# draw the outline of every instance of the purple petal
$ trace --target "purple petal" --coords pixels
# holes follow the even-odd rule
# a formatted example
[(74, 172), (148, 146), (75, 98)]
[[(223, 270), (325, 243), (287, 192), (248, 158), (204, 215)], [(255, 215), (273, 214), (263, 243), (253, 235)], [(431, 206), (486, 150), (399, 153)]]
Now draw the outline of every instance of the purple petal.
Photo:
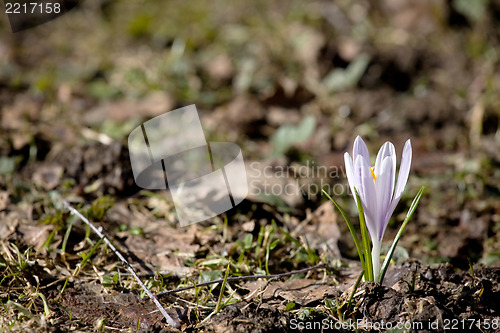
[(393, 197), (388, 214), (387, 220), (393, 212), (399, 201), (401, 197), (407, 182), (411, 165), (412, 155), (412, 151), (411, 144), (410, 140), (407, 140), (404, 147), (396, 186)]
[(394, 196), (400, 198), (403, 192), (407, 182), (411, 165), (412, 155), (412, 149), (410, 140), (407, 140), (404, 147), (399, 172), (397, 183), (395, 191)]
[(395, 171), (393, 165), (392, 156), (386, 156), (380, 164), (380, 173), (377, 179), (376, 187), (377, 203), (378, 210), (377, 214), (378, 222), (380, 225), (378, 229), (378, 239), (381, 241), (387, 225), (389, 218), (387, 217), (387, 213), (390, 208), (391, 202), (392, 197), (394, 189), (394, 177)]
[(356, 161), (355, 168), (358, 173), (361, 180), (361, 189), (358, 191), (363, 204), (366, 218), (366, 224), (369, 232), (372, 239), (378, 235), (379, 231), (379, 225), (377, 215), (377, 199), (374, 179), (371, 174), (370, 166), (366, 162), (360, 155)]
[[(347, 178), (351, 191), (354, 197), (354, 187), (359, 188), (360, 181), (354, 177), (354, 169), (353, 162), (348, 152), (344, 153), (344, 158)], [(355, 199), (356, 204), (357, 206), (357, 203)]]
[[(374, 172), (378, 180), (378, 178), (381, 172), (382, 164), (386, 157), (391, 157), (393, 166), (393, 170), (396, 170), (396, 154), (394, 146), (391, 142), (387, 142), (383, 144), (383, 145), (380, 149), (377, 155), (376, 160)], [(394, 176), (395, 178), (395, 174), (394, 172)], [(395, 179), (393, 179), (394, 183)]]
[[(365, 198), (363, 190), (362, 184), (363, 166), (366, 164), (364, 158), (360, 155), (359, 154), (354, 162), (354, 166), (353, 173), (354, 182), (353, 186), (355, 186), (358, 193), (363, 204), (365, 203)], [(352, 194), (355, 199), (354, 189), (352, 189)]]
[(366, 163), (370, 165), (370, 158), (368, 150), (366, 145), (359, 135), (357, 137), (354, 142), (353, 151), (353, 161), (356, 161), (357, 157), (357, 156), (361, 155), (366, 162)]

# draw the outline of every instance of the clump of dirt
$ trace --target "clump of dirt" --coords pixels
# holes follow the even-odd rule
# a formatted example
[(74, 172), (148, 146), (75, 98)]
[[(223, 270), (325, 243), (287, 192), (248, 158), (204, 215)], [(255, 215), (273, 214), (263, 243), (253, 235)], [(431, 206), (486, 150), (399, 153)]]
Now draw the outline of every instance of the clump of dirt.
[(124, 196), (133, 194), (139, 190), (135, 183), (130, 163), (129, 152), (127, 148), (119, 142), (114, 142), (110, 145), (94, 142), (87, 145), (65, 149), (57, 150), (43, 162), (48, 163), (56, 164), (64, 168), (64, 177), (70, 178), (76, 180), (78, 186), (83, 189), (87, 186), (94, 187), (92, 196), (98, 196), (104, 193), (110, 193), (115, 195)]
[[(329, 313), (325, 305), (328, 300), (339, 300), (353, 292), (344, 285), (334, 285), (311, 279), (306, 283), (275, 282), (274, 284), (261, 284), (267, 288), (263, 292), (266, 297), (245, 301), (226, 307), (208, 323), (202, 327), (205, 332), (288, 332), (292, 331), (308, 332), (321, 327), (327, 332), (344, 332), (351, 331), (355, 328), (365, 332), (375, 332), (382, 328), (396, 328), (399, 324), (409, 332), (443, 332), (447, 330), (463, 328), (471, 332), (498, 332), (500, 326), (498, 305), (500, 301), (500, 271), (480, 265), (475, 266), (472, 273), (468, 271), (458, 271), (448, 264), (432, 266), (423, 265), (416, 261), (408, 261), (392, 269), (388, 274), (386, 284), (382, 285), (369, 282), (360, 285), (353, 299), (351, 308), (340, 312)], [(292, 310), (285, 309), (285, 305), (291, 300), (286, 295), (294, 295), (308, 289), (314, 282), (319, 286), (328, 286), (322, 297), (302, 306), (298, 300)]]
[(287, 319), (288, 315), (281, 312), (274, 308), (260, 308), (253, 302), (240, 302), (240, 303), (226, 307), (217, 316), (213, 318), (211, 322), (201, 327), (203, 331), (208, 332), (288, 332), (287, 325)]
[[(443, 332), (450, 329), (463, 329), (473, 332), (498, 332), (500, 325), (499, 317), (500, 311), (497, 305), (500, 301), (500, 270), (479, 265), (474, 266), (473, 273), (468, 271), (458, 271), (449, 264), (444, 264), (432, 266), (423, 265), (415, 261), (408, 261), (393, 269), (392, 274), (402, 276), (393, 283), (389, 275), (387, 281), (392, 286), (375, 284), (372, 282), (362, 283), (353, 299), (353, 307), (344, 318), (326, 317), (320, 310), (314, 315), (299, 322), (303, 324), (297, 325), (297, 316), (293, 317), (295, 321), (290, 320), (289, 324), (306, 328), (324, 320), (332, 327), (340, 327), (343, 322), (345, 327), (355, 327), (364, 331), (376, 331), (381, 328), (394, 328), (399, 325), (411, 332)], [(338, 325), (332, 326), (332, 322)]]
[[(162, 324), (163, 316), (154, 304), (146, 299), (141, 298), (136, 294), (131, 292), (115, 293), (109, 293), (100, 285), (93, 283), (86, 283), (70, 288), (64, 292), (59, 301), (62, 306), (66, 310), (66, 314), (70, 314), (68, 319), (77, 320), (89, 326), (96, 327), (112, 327), (120, 329), (125, 328), (134, 327), (143, 331), (163, 331), (166, 327)], [(167, 308), (166, 311), (176, 322), (180, 322), (186, 317), (187, 311), (179, 308)]]

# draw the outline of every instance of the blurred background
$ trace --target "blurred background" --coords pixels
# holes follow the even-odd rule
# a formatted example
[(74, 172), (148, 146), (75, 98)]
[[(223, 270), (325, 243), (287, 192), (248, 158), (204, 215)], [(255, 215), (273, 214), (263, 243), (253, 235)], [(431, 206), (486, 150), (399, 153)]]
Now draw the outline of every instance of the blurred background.
[[(31, 206), (27, 217), (35, 220), (43, 214), (43, 195), (53, 190), (90, 199), (109, 193), (121, 199), (136, 193), (126, 147), (128, 133), (147, 119), (179, 107), (196, 103), (208, 141), (235, 141), (242, 149), (246, 162), (260, 161), (262, 166), (314, 165), (343, 168), (343, 153), (350, 150), (357, 134), (363, 137), (373, 155), (387, 139), (395, 144), (399, 161), (404, 142), (410, 138), (414, 148), (412, 170), (406, 192), (385, 237), (393, 237), (415, 193), (423, 185), (428, 187), (413, 221), (408, 225), (401, 243), (410, 256), (429, 262), (449, 261), (465, 268), (468, 258), (490, 264), (500, 264), (500, 96), (498, 92), (500, 84), (500, 1), (492, 0), (267, 1), (136, 1), (85, 1), (62, 17), (31, 29), (12, 34), (6, 14), (0, 21), (0, 96), (1, 114), (0, 137), (0, 220), (4, 220), (27, 200)], [(271, 196), (248, 199), (270, 205), (279, 214), (303, 218), (325, 201), (318, 195), (275, 198)], [(352, 198), (345, 192), (338, 199), (355, 214)], [(347, 184), (343, 174), (326, 180), (327, 184)], [(346, 233), (343, 221), (338, 221), (339, 228)]]

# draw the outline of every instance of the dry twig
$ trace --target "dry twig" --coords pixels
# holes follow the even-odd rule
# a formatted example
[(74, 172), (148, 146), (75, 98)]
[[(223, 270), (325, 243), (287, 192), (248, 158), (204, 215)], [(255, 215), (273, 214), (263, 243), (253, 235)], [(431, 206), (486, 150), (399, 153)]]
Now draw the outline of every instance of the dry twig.
[(102, 227), (97, 228), (84, 216), (80, 212), (74, 208), (65, 200), (63, 200), (63, 204), (74, 214), (77, 216), (97, 234), (109, 247), (122, 262), (126, 269), (131, 273), (142, 288), (147, 294), (154, 303), (165, 318), (168, 324), (173, 327), (177, 327), (179, 326), (166, 311), (164, 307), (160, 303), (157, 297), (151, 293), (151, 292), (144, 284), (140, 279), (126, 259), (122, 255), (113, 245), (109, 240), (102, 232)]

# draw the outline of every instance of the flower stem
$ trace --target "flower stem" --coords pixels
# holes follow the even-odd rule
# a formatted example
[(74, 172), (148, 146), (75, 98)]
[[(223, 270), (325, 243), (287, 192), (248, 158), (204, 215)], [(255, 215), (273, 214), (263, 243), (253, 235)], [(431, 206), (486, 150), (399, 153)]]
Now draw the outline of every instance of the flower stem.
[(380, 257), (381, 243), (382, 242), (377, 239), (371, 241), (373, 245), (371, 255), (372, 255), (373, 273), (373, 281), (378, 282), (380, 270)]

